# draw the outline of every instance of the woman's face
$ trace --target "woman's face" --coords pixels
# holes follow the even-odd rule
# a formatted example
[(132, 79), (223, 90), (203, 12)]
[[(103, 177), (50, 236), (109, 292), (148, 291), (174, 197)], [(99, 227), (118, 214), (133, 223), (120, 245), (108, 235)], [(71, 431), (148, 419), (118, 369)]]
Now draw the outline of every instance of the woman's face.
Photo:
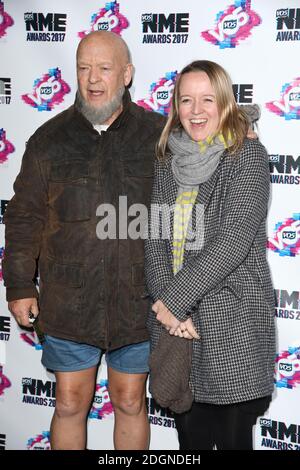
[(179, 118), (183, 127), (192, 140), (197, 141), (203, 141), (208, 137), (216, 133), (219, 125), (219, 114), (216, 100), (216, 96), (208, 76), (205, 72), (200, 71), (198, 72), (190, 72), (182, 76), (179, 89)]

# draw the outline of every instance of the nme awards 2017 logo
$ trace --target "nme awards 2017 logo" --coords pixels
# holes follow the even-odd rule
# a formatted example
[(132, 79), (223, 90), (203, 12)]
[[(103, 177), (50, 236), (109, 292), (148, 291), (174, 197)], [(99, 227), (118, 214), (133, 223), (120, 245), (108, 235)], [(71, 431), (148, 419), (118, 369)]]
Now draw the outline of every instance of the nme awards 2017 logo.
[(267, 448), (275, 450), (300, 450), (300, 427), (298, 424), (288, 423), (285, 422), (272, 420), (264, 417), (259, 419), (262, 440), (261, 441), (261, 445), (263, 448)]
[(275, 383), (278, 388), (283, 388), (292, 389), (300, 385), (300, 346), (293, 347), (289, 347), (287, 351), (283, 351), (282, 353), (277, 355), (276, 362), (277, 367)]
[(277, 31), (276, 41), (280, 41), (284, 42), (289, 41), (300, 41), (300, 8), (282, 8), (276, 10), (276, 21), (277, 25), (276, 26)]
[(27, 450), (51, 450), (50, 445), (50, 433), (48, 430), (47, 432), (43, 431), (42, 433), (36, 436), (29, 439), (27, 443)]
[(91, 419), (96, 419), (101, 420), (110, 416), (113, 416), (114, 412), (113, 407), (110, 401), (108, 390), (108, 379), (101, 379), (99, 383), (96, 384), (96, 388), (95, 393), (93, 404), (90, 410), (89, 417)]
[(26, 37), (26, 41), (37, 41), (46, 42), (50, 41), (55, 42), (63, 42), (65, 38), (66, 32), (66, 27), (67, 15), (62, 13), (48, 13), (46, 14), (38, 12), (24, 12), (24, 18), (27, 36)]
[(7, 77), (1, 77), (0, 80), (0, 105), (5, 104), (10, 104), (11, 102), (11, 78)]
[(55, 397), (56, 389), (56, 382), (48, 381), (44, 382), (42, 379), (38, 379), (30, 377), (22, 377), (22, 392), (23, 396), (22, 401), (23, 403), (42, 406), (55, 407), (56, 401)]
[(236, 102), (239, 104), (251, 104), (253, 101), (253, 84), (233, 84), (232, 87)]
[[(0, 341), (9, 341), (10, 337), (11, 325), (11, 318), (7, 316), (0, 316)], [(1, 353), (0, 355), (0, 363), (1, 361)]]
[(258, 14), (251, 9), (251, 0), (236, 0), (234, 4), (230, 5), (227, 9), (218, 13), (216, 17), (216, 25), (215, 29), (208, 30), (201, 33), (201, 36), (207, 41), (220, 47), (220, 49), (230, 48), (234, 48), (238, 45), (240, 41), (245, 39), (250, 36), (252, 28), (259, 25), (262, 21)]
[(93, 14), (91, 18), (91, 25), (90, 29), (77, 33), (80, 38), (84, 37), (88, 34), (93, 31), (111, 31), (117, 34), (121, 35), (121, 32), (129, 26), (129, 23), (126, 17), (120, 13), (120, 4), (116, 1), (108, 2), (106, 3), (104, 8), (100, 9), (98, 12)]
[(137, 103), (140, 106), (148, 110), (157, 112), (163, 115), (167, 116), (170, 110), (172, 97), (172, 93), (174, 88), (177, 75), (177, 71), (172, 72), (167, 72), (164, 77), (160, 78), (157, 82), (152, 83), (150, 87), (150, 97), (146, 99), (138, 100)]
[(168, 428), (176, 428), (176, 427), (172, 412), (166, 408), (161, 408), (155, 401), (152, 397), (146, 397), (146, 404), (149, 420), (150, 425), (158, 426)]
[(143, 13), (141, 16), (143, 38), (142, 43), (177, 44), (187, 43), (189, 28), (189, 13), (171, 13), (167, 16), (162, 13)]
[(276, 317), (278, 318), (292, 320), (296, 320), (300, 321), (300, 291), (293, 291), (291, 292), (284, 289), (275, 289), (276, 302), (275, 313)]
[(8, 159), (8, 155), (14, 152), (15, 150), (14, 146), (13, 145), (6, 137), (6, 132), (2, 127), (0, 130), (0, 164), (1, 164), (5, 163)]
[(33, 93), (30, 93), (22, 95), (23, 101), (39, 111), (51, 111), (54, 107), (56, 105), (60, 104), (63, 100), (65, 95), (69, 93), (71, 89), (67, 83), (61, 78), (61, 72), (59, 68), (54, 68), (49, 70), (48, 74), (43, 75), (43, 77), (39, 78), (34, 81), (34, 85)]
[(4, 3), (0, 0), (0, 38), (6, 35), (6, 29), (14, 24), (14, 22), (12, 18), (8, 13), (4, 11)]
[(292, 217), (287, 219), (283, 222), (279, 222), (275, 225), (275, 229), (273, 237), (268, 237), (267, 248), (277, 253), (281, 256), (287, 256), (294, 257), (300, 253), (300, 213), (295, 213)]
[(281, 99), (277, 100), (266, 103), (266, 107), (269, 111), (274, 113), (279, 116), (283, 117), (287, 120), (296, 119), (300, 119), (300, 77), (298, 77), (291, 82), (284, 84), (281, 91)]
[(270, 154), (269, 157), (270, 177), (271, 183), (276, 184), (287, 184), (300, 185), (300, 154), (296, 159), (292, 155), (276, 154)]

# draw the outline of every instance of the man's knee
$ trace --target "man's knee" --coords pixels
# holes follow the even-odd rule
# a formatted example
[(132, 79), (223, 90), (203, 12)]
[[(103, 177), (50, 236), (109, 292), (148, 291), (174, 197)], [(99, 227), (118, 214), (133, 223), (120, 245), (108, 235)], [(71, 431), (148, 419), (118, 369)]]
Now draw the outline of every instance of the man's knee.
[(90, 404), (82, 394), (77, 391), (62, 391), (58, 394), (57, 394), (55, 410), (57, 417), (61, 418), (65, 418), (82, 415), (83, 416), (87, 415), (89, 410)]
[(87, 415), (94, 395), (95, 382), (96, 366), (82, 371), (68, 372), (56, 372), (56, 402), (55, 413), (57, 417), (71, 417), (77, 415)]
[(136, 394), (132, 393), (130, 394), (121, 392), (117, 394), (111, 394), (110, 398), (116, 413), (120, 413), (125, 414), (129, 416), (135, 416), (141, 414), (145, 409), (145, 398), (144, 394), (139, 394), (141, 393)]

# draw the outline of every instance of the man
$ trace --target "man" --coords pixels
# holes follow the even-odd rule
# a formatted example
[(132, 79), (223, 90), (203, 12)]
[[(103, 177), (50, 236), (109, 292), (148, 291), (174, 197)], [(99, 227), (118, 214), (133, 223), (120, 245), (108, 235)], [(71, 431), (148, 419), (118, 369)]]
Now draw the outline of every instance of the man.
[[(94, 394), (97, 367), (102, 352), (107, 350), (109, 393), (115, 412), (114, 444), (116, 449), (147, 449), (149, 444), (149, 427), (145, 403), (145, 386), (148, 368), (149, 343), (145, 325), (147, 306), (143, 273), (143, 240), (129, 238), (123, 231), (119, 237), (119, 222), (115, 236), (105, 237), (95, 234), (100, 215), (104, 215), (102, 204), (109, 204), (118, 210), (120, 195), (127, 196), (128, 207), (135, 203), (148, 204), (151, 188), (155, 145), (164, 123), (164, 118), (154, 113), (149, 113), (132, 103), (127, 89), (132, 79), (132, 67), (127, 46), (120, 37), (110, 32), (92, 32), (80, 42), (77, 52), (78, 91), (75, 104), (41, 126), (29, 140), (23, 159), (21, 170), (15, 182), (15, 195), (9, 204), (5, 215), (6, 233), (6, 248), (3, 268), (9, 308), (20, 325), (30, 327), (29, 312), (40, 316), (40, 323), (46, 335), (42, 358), (43, 364), (55, 373), (57, 385), (56, 392), (56, 406), (51, 425), (51, 449), (84, 449), (86, 445), (86, 421)], [(34, 282), (37, 264), (40, 275), (40, 291), (38, 295)], [(120, 217), (126, 220), (127, 214), (122, 213)]]

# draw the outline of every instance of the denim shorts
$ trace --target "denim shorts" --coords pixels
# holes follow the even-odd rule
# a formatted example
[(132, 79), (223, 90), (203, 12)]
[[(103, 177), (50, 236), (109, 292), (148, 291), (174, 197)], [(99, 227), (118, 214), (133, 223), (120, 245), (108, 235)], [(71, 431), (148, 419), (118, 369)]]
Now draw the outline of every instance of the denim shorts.
[[(45, 334), (45, 341), (43, 342), (42, 363), (49, 370), (60, 372), (66, 372), (77, 371), (89, 368), (95, 366), (100, 362), (103, 350), (94, 346), (83, 343), (79, 343), (54, 337)], [(115, 350), (110, 351), (106, 353), (106, 358), (107, 366), (117, 371), (129, 374), (146, 373), (149, 371), (148, 363), (150, 351), (150, 343), (147, 341), (139, 343), (128, 345)]]

